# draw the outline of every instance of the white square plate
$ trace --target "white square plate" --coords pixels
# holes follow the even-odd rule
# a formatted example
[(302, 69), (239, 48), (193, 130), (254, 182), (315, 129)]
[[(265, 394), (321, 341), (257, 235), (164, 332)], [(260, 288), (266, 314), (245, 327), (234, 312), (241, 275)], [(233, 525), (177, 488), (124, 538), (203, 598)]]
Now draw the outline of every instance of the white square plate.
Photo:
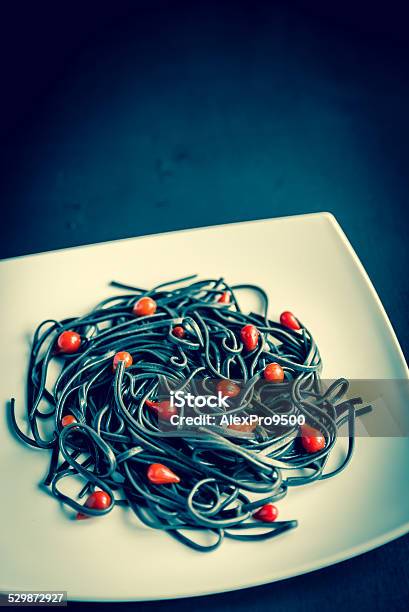
[[(190, 550), (163, 533), (142, 527), (130, 511), (118, 509), (100, 521), (69, 521), (59, 505), (38, 486), (48, 466), (48, 453), (24, 447), (9, 433), (5, 412), (0, 433), (1, 488), (0, 521), (0, 589), (68, 590), (69, 598), (87, 600), (147, 600), (214, 593), (262, 584), (317, 569), (367, 551), (409, 531), (409, 438), (358, 438), (354, 458), (347, 470), (333, 479), (292, 490), (280, 504), (281, 518), (299, 520), (299, 527), (271, 541), (248, 543), (227, 541), (213, 553), (203, 554)], [(2, 344), (0, 397), (3, 407), (12, 395), (17, 398), (17, 415), (23, 416), (24, 386), (30, 335), (40, 320), (80, 314), (116, 290), (107, 286), (111, 279), (146, 287), (195, 272), (206, 278), (223, 276), (231, 283), (248, 282), (262, 285), (271, 297), (271, 318), (288, 308), (297, 314), (312, 332), (320, 348), (326, 377), (373, 378), (407, 378), (407, 368), (388, 318), (364, 270), (335, 219), (327, 213), (210, 227), (137, 238), (13, 259), (0, 263)]]

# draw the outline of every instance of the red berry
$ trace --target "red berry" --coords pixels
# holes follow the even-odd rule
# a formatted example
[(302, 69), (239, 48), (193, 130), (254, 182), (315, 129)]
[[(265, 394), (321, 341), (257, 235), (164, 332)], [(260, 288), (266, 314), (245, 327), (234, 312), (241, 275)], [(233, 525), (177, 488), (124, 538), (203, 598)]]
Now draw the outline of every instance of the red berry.
[(113, 366), (114, 370), (115, 370), (120, 362), (124, 362), (125, 368), (126, 368), (132, 365), (133, 361), (133, 359), (129, 352), (125, 351), (121, 351), (117, 353), (116, 353), (113, 359)]
[(259, 335), (259, 331), (254, 325), (248, 324), (243, 327), (240, 332), (241, 339), (247, 351), (252, 351), (257, 347)]
[(226, 291), (221, 294), (217, 301), (219, 303), (225, 304), (229, 304), (230, 302), (230, 293)]
[(156, 301), (149, 297), (142, 297), (137, 301), (133, 307), (133, 313), (137, 316), (146, 316), (155, 314), (157, 307)]
[(230, 397), (232, 398), (237, 396), (240, 392), (240, 386), (230, 380), (222, 379), (224, 380), (219, 381), (217, 385), (217, 390), (222, 393), (223, 397)]
[(73, 423), (76, 423), (77, 421), (75, 417), (73, 415), (69, 414), (68, 414), (61, 419), (61, 424), (64, 428), (65, 427)]
[(284, 372), (281, 366), (277, 363), (269, 363), (265, 368), (263, 374), (265, 380), (269, 382), (273, 382), (278, 383), (284, 381)]
[(304, 449), (309, 453), (315, 453), (320, 451), (324, 449), (326, 444), (325, 438), (322, 433), (318, 430), (308, 425), (302, 425), (301, 428), (301, 442)]
[(154, 402), (148, 399), (144, 401), (148, 407), (156, 411), (158, 415), (159, 419), (170, 421), (171, 417), (178, 414), (177, 408), (171, 405), (169, 400), (165, 400), (158, 402)]
[(84, 505), (89, 508), (100, 509), (105, 509), (109, 506), (111, 502), (111, 498), (109, 494), (102, 490), (96, 490), (88, 497)]
[(271, 503), (267, 503), (258, 510), (253, 514), (253, 518), (265, 522), (273, 522), (277, 519), (278, 515), (278, 510), (276, 506)]
[(179, 483), (180, 479), (171, 469), (164, 465), (159, 463), (155, 463), (150, 465), (147, 471), (147, 476), (150, 481), (154, 484), (160, 485), (162, 484)]
[(175, 326), (172, 331), (172, 334), (176, 337), (180, 339), (182, 339), (185, 337), (186, 333), (185, 329), (181, 326)]
[[(109, 494), (101, 490), (97, 490), (92, 493), (87, 499), (84, 505), (86, 507), (96, 509), (105, 509), (109, 507), (111, 503), (111, 498)], [(80, 512), (76, 516), (77, 520), (82, 520), (87, 518), (91, 518), (91, 515), (84, 514)]]
[(68, 354), (77, 352), (79, 350), (81, 343), (81, 337), (76, 331), (66, 330), (59, 335), (57, 342), (59, 348), (61, 352), (68, 353)]
[(297, 330), (301, 329), (301, 327), (298, 322), (295, 316), (289, 311), (284, 311), (280, 316), (280, 321), (282, 325), (290, 329)]

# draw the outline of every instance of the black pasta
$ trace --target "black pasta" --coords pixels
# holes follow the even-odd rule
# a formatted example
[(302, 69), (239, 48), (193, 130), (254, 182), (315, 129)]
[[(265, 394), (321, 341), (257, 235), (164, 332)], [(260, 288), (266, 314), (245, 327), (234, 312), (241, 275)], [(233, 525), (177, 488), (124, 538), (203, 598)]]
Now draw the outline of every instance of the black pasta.
[[(45, 481), (53, 496), (77, 512), (77, 518), (105, 515), (118, 505), (128, 506), (144, 524), (164, 531), (196, 550), (213, 551), (225, 537), (240, 540), (265, 540), (298, 526), (296, 520), (277, 521), (275, 503), (286, 495), (288, 488), (335, 476), (347, 465), (353, 453), (355, 416), (371, 408), (356, 409), (361, 399), (342, 400), (349, 385), (342, 377), (325, 389), (320, 378), (322, 360), (312, 335), (291, 313), (284, 313), (279, 324), (268, 319), (268, 295), (254, 284), (230, 286), (222, 279), (196, 281), (189, 277), (157, 286), (149, 291), (115, 282), (111, 285), (128, 292), (105, 300), (87, 314), (58, 321), (50, 319), (40, 324), (33, 337), (27, 380), (27, 417), (30, 433), (25, 434), (16, 422), (13, 398), (11, 402), (11, 421), (17, 436), (30, 446), (50, 451), (50, 465)], [(254, 410), (263, 415), (287, 415), (286, 424), (276, 427), (248, 426), (176, 428), (167, 427), (172, 410), (162, 393), (184, 389), (198, 393), (198, 380), (202, 389), (212, 390), (218, 381), (232, 386), (231, 406), (223, 415), (250, 415)], [(348, 449), (343, 463), (330, 473), (324, 470), (342, 424), (348, 422)], [(243, 289), (257, 291), (264, 304), (262, 314), (243, 314), (236, 295)], [(60, 491), (61, 479), (80, 476), (85, 485), (74, 499)], [(60, 364), (60, 371), (52, 389), (47, 386), (50, 364)], [(207, 531), (211, 537), (206, 545), (195, 540), (194, 530)], [(41, 425), (52, 422), (52, 433), (46, 436)], [(301, 419), (310, 434), (303, 437)], [(303, 442), (313, 439), (310, 447)]]

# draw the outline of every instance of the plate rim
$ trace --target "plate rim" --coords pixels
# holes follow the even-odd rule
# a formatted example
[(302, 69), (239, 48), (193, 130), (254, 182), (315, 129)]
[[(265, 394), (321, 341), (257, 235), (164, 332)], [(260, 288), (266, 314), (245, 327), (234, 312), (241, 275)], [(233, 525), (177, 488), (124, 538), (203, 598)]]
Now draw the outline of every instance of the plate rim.
[[(77, 596), (68, 597), (68, 601), (79, 602), (114, 603), (128, 603), (150, 601), (162, 601), (195, 598), (216, 595), (248, 589), (276, 583), (294, 578), (336, 565), (372, 551), (401, 537), (405, 536), (409, 531), (409, 521), (402, 526), (386, 533), (389, 535), (386, 539), (382, 535), (367, 541), (365, 544), (356, 546), (349, 550), (345, 556), (339, 558), (336, 553), (329, 555), (322, 561), (313, 565), (304, 566), (296, 573), (284, 573), (276, 578), (272, 579), (262, 579), (256, 582), (252, 581), (247, 584), (242, 584), (222, 589), (200, 591), (202, 592), (182, 593), (173, 595), (136, 598), (121, 598), (115, 597), (111, 598), (103, 597), (105, 598)], [(351, 549), (353, 554), (348, 554)]]

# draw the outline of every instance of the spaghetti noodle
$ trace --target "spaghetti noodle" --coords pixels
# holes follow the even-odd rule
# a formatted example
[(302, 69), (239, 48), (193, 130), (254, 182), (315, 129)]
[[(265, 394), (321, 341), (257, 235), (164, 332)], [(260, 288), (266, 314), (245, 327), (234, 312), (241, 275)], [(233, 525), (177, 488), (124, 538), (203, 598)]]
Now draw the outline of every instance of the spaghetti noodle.
[[(113, 282), (113, 286), (127, 292), (106, 299), (87, 314), (58, 321), (51, 319), (42, 322), (34, 333), (27, 376), (27, 405), (28, 435), (18, 426), (12, 399), (11, 419), (15, 432), (25, 444), (50, 451), (50, 463), (45, 482), (56, 499), (74, 509), (77, 518), (106, 515), (116, 506), (128, 506), (146, 526), (163, 530), (190, 547), (203, 551), (215, 550), (224, 537), (239, 540), (265, 540), (297, 527), (297, 520), (278, 520), (276, 503), (286, 495), (289, 488), (332, 477), (346, 467), (353, 453), (355, 415), (371, 408), (356, 409), (361, 399), (343, 400), (349, 384), (343, 378), (324, 389), (320, 377), (322, 362), (316, 343), (307, 328), (289, 312), (283, 313), (279, 323), (268, 319), (268, 296), (258, 285), (229, 285), (222, 279), (200, 280), (188, 277), (146, 290)], [(248, 415), (254, 410), (263, 415), (286, 415), (283, 425), (270, 427), (241, 425), (185, 428), (170, 427), (171, 416), (179, 413), (162, 394), (176, 390), (198, 392), (198, 380), (202, 389), (221, 388), (231, 401), (224, 415)], [(348, 422), (348, 449), (342, 464), (328, 473), (326, 465), (341, 426)], [(256, 291), (263, 302), (262, 314), (242, 313), (237, 296), (241, 290)], [(76, 497), (61, 491), (62, 480), (72, 477), (84, 480), (84, 486)], [(51, 364), (59, 364), (61, 370), (51, 390), (47, 383)], [(52, 435), (44, 435), (43, 423), (52, 423)], [(209, 539), (197, 538), (196, 530), (209, 532)], [(298, 418), (302, 417), (305, 425), (300, 427)]]

